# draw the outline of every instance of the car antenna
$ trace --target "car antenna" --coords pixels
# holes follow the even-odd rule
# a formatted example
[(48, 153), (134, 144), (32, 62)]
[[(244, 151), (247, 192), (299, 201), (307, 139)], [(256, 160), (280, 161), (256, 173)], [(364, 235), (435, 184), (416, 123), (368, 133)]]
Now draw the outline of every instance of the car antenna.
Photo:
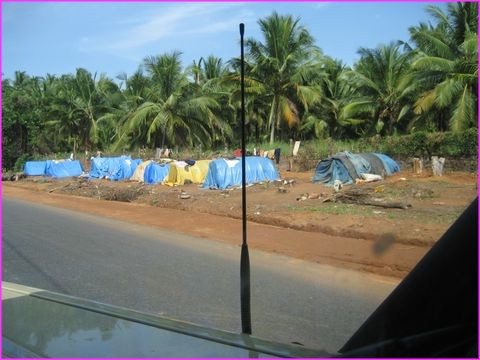
[(241, 313), (242, 333), (247, 334), (252, 334), (251, 323), (250, 298), (250, 266), (248, 246), (247, 242), (246, 203), (246, 167), (245, 156), (246, 152), (245, 147), (245, 98), (244, 75), (244, 29), (245, 27), (243, 23), (239, 23), (240, 30), (241, 54), (241, 146), (242, 168), (242, 232), (243, 238), (241, 250), (240, 270), (241, 306)]

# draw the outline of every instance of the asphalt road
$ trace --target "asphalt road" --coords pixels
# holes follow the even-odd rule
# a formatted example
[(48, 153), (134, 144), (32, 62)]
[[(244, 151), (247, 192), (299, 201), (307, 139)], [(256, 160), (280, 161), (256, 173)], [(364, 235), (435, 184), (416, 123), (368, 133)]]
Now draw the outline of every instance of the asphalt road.
[[(235, 332), (240, 332), (239, 268), (240, 246), (232, 246), (212, 241), (47, 206), (2, 198), (2, 279), (8, 281), (99, 301)], [(281, 256), (250, 250), (252, 293), (252, 335), (285, 343), (298, 342), (310, 348), (321, 349), (333, 353), (343, 345), (358, 327), (392, 290), (396, 284), (392, 280)]]

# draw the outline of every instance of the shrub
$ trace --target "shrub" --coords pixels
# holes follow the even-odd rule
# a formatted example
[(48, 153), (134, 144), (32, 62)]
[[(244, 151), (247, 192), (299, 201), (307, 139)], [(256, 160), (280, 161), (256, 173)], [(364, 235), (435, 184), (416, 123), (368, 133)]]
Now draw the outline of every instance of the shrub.
[(14, 171), (17, 172), (23, 172), (24, 166), (24, 164), (28, 161), (32, 159), (32, 157), (30, 154), (26, 153), (18, 157), (15, 163), (14, 167)]
[(416, 132), (410, 135), (385, 137), (377, 143), (380, 145), (378, 150), (392, 157), (397, 156), (420, 157), (436, 155), (442, 156), (463, 157), (469, 157), (478, 155), (478, 129), (472, 128), (462, 132), (445, 132), (427, 133), (422, 131)]

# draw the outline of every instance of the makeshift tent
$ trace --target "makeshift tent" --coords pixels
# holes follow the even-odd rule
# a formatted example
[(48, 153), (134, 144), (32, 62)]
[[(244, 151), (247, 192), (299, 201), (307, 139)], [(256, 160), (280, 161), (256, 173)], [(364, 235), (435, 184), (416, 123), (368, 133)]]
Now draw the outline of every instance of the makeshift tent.
[(314, 184), (320, 182), (332, 186), (335, 180), (339, 180), (345, 184), (352, 184), (356, 179), (361, 178), (362, 174), (374, 174), (384, 176), (390, 175), (401, 170), (396, 162), (386, 155), (374, 153), (362, 154), (354, 154), (347, 152), (341, 152), (332, 157), (320, 161), (317, 165), (313, 179)]
[(77, 160), (47, 160), (43, 161), (27, 161), (24, 166), (24, 173), (29, 176), (45, 176), (59, 178), (70, 177), (75, 176), (79, 176), (83, 173), (83, 169), (81, 163)]
[(46, 162), (45, 175), (56, 178), (73, 177), (82, 175), (83, 171), (83, 168), (79, 160), (64, 160), (60, 161), (54, 160), (49, 160)]
[(145, 169), (144, 176), (144, 180), (145, 184), (155, 184), (162, 183), (168, 176), (170, 169), (170, 164), (162, 164), (160, 165), (154, 162), (151, 162)]
[(132, 159), (128, 156), (123, 156), (119, 157), (103, 158), (100, 157), (92, 158), (91, 163), (91, 169), (89, 174), (89, 178), (105, 178), (113, 180), (117, 180), (128, 179), (132, 176), (138, 165), (142, 163), (142, 159)]
[(379, 157), (383, 164), (386, 172), (387, 177), (388, 176), (392, 175), (392, 173), (396, 172), (400, 172), (400, 168), (398, 164), (392, 159), (386, 155), (377, 153), (373, 153), (378, 157)]
[(24, 173), (29, 176), (41, 176), (45, 175), (46, 165), (47, 161), (27, 161), (24, 166)]
[(147, 160), (149, 161), (145, 161), (138, 165), (134, 173), (130, 178), (130, 180), (141, 182), (144, 182), (144, 175), (146, 167), (151, 163), (152, 163), (152, 160)]
[(187, 181), (197, 184), (202, 184), (206, 177), (211, 160), (197, 160), (195, 164), (191, 166), (183, 162), (173, 162), (170, 164), (170, 168), (168, 176), (165, 180), (163, 184), (171, 186), (178, 185), (183, 185)]
[[(208, 173), (202, 188), (217, 189), (224, 189), (236, 186), (241, 186), (242, 182), (242, 174), (241, 157), (234, 160), (219, 159), (212, 161), (209, 165)], [(246, 163), (246, 183), (250, 184), (279, 179), (279, 174), (271, 160), (263, 157), (251, 157), (247, 156), (245, 159)]]

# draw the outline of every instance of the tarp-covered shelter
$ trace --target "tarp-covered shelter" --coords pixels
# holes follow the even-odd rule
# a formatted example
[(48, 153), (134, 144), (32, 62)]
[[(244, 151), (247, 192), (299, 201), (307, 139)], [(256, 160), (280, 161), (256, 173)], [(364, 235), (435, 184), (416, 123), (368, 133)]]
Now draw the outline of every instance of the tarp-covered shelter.
[(313, 179), (314, 184), (320, 182), (332, 186), (335, 180), (339, 180), (344, 184), (351, 184), (357, 179), (361, 178), (362, 174), (371, 174), (387, 176), (400, 171), (399, 165), (392, 159), (386, 155), (375, 153), (353, 154), (349, 152), (340, 152), (332, 157), (320, 161), (317, 165)]
[(64, 160), (60, 161), (54, 160), (47, 160), (46, 164), (45, 173), (46, 176), (57, 178), (74, 177), (79, 176), (83, 174), (83, 168), (79, 160)]
[(59, 178), (79, 176), (83, 174), (83, 168), (79, 160), (72, 160), (66, 159), (68, 160), (55, 160), (33, 161), (27, 161), (24, 166), (24, 173), (29, 176), (46, 176), (50, 177)]
[(150, 162), (145, 169), (144, 176), (144, 180), (145, 184), (156, 184), (164, 182), (168, 176), (170, 169), (170, 164), (158, 164), (154, 162)]
[(142, 159), (132, 159), (128, 156), (123, 156), (119, 157), (106, 157), (104, 158), (100, 157), (92, 158), (91, 163), (91, 169), (89, 174), (89, 178), (105, 178), (113, 180), (117, 180), (128, 179), (133, 175), (135, 171), (137, 166), (143, 162)]
[(146, 167), (151, 163), (152, 163), (152, 160), (148, 160), (143, 162), (137, 166), (135, 171), (131, 177), (130, 176), (130, 180), (141, 182), (144, 182), (144, 175)]
[(24, 170), (23, 171), (26, 175), (31, 176), (41, 176), (45, 175), (46, 165), (47, 161), (27, 161), (24, 166)]
[[(207, 176), (203, 185), (203, 188), (215, 189), (225, 189), (230, 187), (241, 186), (242, 182), (242, 174), (241, 157), (233, 160), (221, 159), (214, 160), (210, 163)], [(247, 156), (245, 159), (246, 181), (247, 185), (267, 181), (273, 181), (279, 179), (279, 174), (271, 160), (263, 157)]]
[(201, 184), (204, 182), (208, 172), (210, 160), (199, 160), (195, 162), (195, 164), (190, 166), (186, 163), (182, 161), (178, 161), (170, 163), (170, 168), (168, 176), (165, 180), (163, 184), (171, 186), (178, 185), (184, 185), (186, 181), (197, 184)]

